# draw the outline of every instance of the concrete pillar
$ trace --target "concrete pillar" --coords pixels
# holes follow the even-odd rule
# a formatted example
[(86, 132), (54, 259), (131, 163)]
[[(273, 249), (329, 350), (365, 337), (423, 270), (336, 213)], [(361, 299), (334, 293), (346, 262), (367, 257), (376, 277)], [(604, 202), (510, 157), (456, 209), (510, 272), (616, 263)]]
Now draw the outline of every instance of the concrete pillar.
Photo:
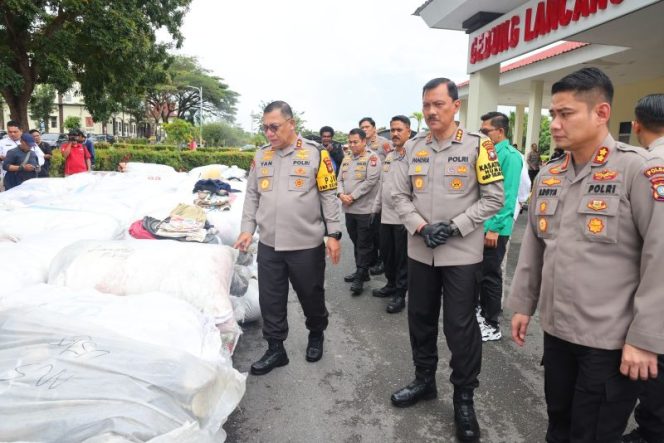
[(519, 149), (525, 153), (525, 149), (523, 145), (523, 126), (525, 109), (525, 105), (516, 105), (515, 115), (514, 126), (512, 141), (513, 144), (518, 144)]
[(543, 81), (539, 80), (532, 80), (530, 86), (530, 92), (528, 117), (526, 139), (526, 155), (530, 152), (532, 143), (536, 143), (539, 144), (539, 136), (541, 119), (541, 115), (543, 91)]
[(476, 131), (481, 125), (481, 121), (480, 117), (484, 114), (491, 111), (496, 111), (498, 106), (499, 79), (500, 71), (500, 65), (496, 64), (471, 74), (470, 77), (468, 102), (465, 128), (471, 131)]
[(468, 100), (461, 100), (461, 106), (459, 110), (459, 122), (461, 126), (465, 128), (466, 126), (467, 119), (468, 105)]

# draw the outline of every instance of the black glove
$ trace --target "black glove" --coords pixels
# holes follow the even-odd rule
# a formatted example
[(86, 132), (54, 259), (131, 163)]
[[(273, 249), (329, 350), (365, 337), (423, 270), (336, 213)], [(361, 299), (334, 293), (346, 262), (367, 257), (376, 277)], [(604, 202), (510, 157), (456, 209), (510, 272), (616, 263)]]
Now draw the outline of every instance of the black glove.
[(437, 230), (437, 232), (434, 237), (435, 241), (441, 244), (445, 244), (449, 237), (452, 237), (456, 235), (459, 235), (459, 231), (455, 224), (451, 222), (441, 222), (434, 225)]
[(442, 238), (440, 235), (441, 228), (438, 224), (434, 225), (427, 224), (421, 229), (419, 233), (423, 238), (426, 246), (433, 249), (442, 244), (447, 240), (446, 236), (442, 242)]

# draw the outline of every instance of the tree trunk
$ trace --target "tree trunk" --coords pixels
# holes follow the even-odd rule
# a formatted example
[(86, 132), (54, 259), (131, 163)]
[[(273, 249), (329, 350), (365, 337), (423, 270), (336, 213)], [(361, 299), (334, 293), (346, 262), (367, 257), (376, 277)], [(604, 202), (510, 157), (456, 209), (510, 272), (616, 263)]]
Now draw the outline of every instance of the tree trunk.
[(64, 116), (63, 99), (63, 95), (62, 93), (58, 93), (58, 103), (59, 123), (59, 129), (61, 133), (64, 132)]
[(23, 89), (20, 94), (16, 94), (8, 88), (6, 88), (1, 92), (8, 105), (10, 113), (10, 119), (19, 123), (19, 125), (23, 132), (27, 132), (29, 130), (28, 105), (30, 97), (34, 88), (34, 84), (25, 84)]

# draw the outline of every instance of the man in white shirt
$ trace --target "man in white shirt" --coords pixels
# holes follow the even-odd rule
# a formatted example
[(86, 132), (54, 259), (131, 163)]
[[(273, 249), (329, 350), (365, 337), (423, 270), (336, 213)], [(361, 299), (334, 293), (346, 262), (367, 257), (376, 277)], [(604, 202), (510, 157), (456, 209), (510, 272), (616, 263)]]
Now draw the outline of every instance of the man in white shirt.
[[(22, 133), (20, 126), (16, 121), (12, 120), (7, 122), (7, 136), (0, 140), (0, 161), (3, 161), (8, 151), (14, 148), (20, 147), (20, 140)], [(43, 166), (45, 159), (43, 151), (37, 146), (33, 146), (32, 149), (36, 154), (39, 162), (39, 166)]]

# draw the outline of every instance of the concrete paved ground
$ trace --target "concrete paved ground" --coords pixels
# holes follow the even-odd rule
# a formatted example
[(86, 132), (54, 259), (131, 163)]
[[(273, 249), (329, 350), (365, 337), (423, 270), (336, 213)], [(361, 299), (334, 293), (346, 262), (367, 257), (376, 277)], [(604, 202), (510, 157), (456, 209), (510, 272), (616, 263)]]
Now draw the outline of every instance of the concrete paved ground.
[[(371, 297), (370, 290), (385, 284), (383, 276), (372, 279), (363, 295), (351, 298), (348, 284), (343, 282), (343, 276), (353, 271), (352, 244), (344, 235), (342, 262), (337, 266), (328, 265), (326, 285), (330, 324), (326, 332), (325, 353), (321, 361), (313, 364), (306, 362), (304, 357), (307, 335), (301, 310), (294, 293), (290, 293), (289, 308), (290, 334), (285, 344), (291, 363), (264, 376), (248, 376), (246, 396), (224, 427), (228, 431), (228, 442), (454, 442), (452, 388), (449, 382), (449, 354), (442, 332), (439, 338), (438, 399), (419, 403), (411, 408), (400, 409), (391, 406), (389, 399), (392, 392), (409, 383), (414, 377), (405, 312), (387, 315), (384, 308), (388, 300)], [(484, 343), (480, 387), (476, 392), (476, 406), (482, 432), (482, 442), (543, 442), (546, 425), (546, 414), (543, 396), (543, 372), (541, 368), (542, 336), (537, 321), (531, 323), (526, 347), (519, 349), (509, 339), (510, 312), (506, 312), (502, 324), (504, 336), (501, 341)], [(251, 363), (260, 357), (266, 348), (259, 322), (245, 326), (234, 357), (235, 368), (248, 373)], [(511, 281), (520, 246), (526, 213), (519, 220), (507, 258), (507, 284)]]

